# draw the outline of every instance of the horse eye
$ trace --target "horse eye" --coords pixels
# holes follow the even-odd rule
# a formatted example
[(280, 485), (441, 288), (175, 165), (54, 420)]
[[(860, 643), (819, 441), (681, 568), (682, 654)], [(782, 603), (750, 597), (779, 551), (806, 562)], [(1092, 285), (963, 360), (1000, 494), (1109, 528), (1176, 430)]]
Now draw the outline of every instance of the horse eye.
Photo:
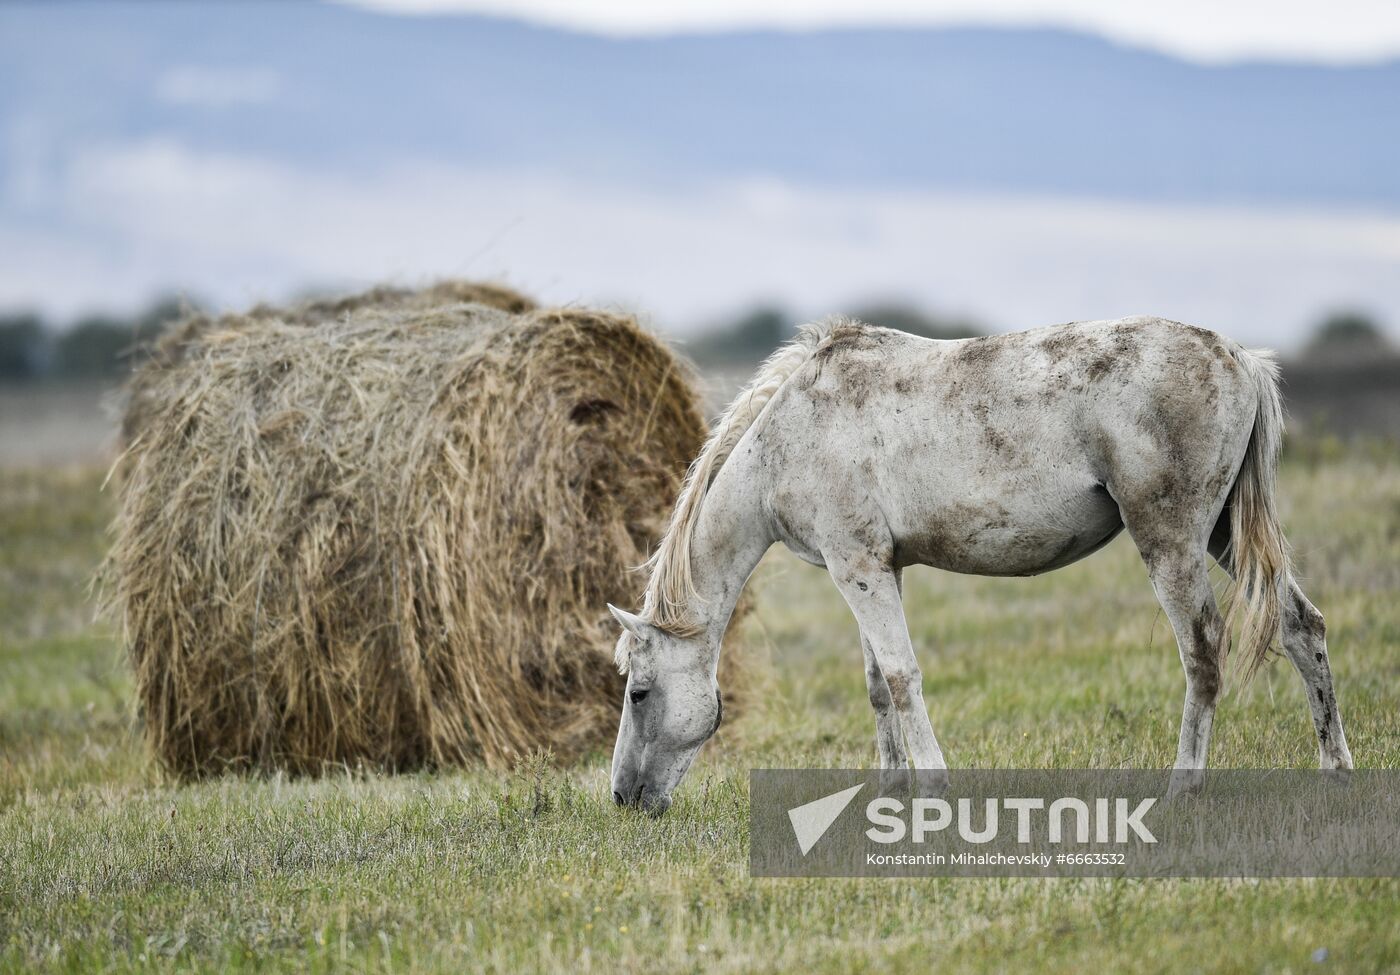
[(634, 689), (629, 692), (629, 699), (633, 705), (639, 705), (647, 696), (650, 689)]

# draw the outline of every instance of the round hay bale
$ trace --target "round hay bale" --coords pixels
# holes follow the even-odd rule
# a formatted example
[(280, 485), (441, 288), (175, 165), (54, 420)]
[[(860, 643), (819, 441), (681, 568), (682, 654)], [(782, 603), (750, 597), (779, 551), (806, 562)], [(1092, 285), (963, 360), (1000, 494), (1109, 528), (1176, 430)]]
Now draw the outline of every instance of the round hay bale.
[(537, 306), (533, 300), (506, 286), (496, 283), (459, 280), (444, 280), (422, 289), (411, 289), (382, 285), (354, 295), (314, 299), (294, 306), (289, 310), (267, 305), (256, 306), (245, 317), (279, 319), (297, 324), (310, 325), (343, 318), (348, 314), (365, 309), (396, 310), (426, 310), (459, 303), (477, 304), (503, 311), (518, 314), (534, 310)]
[[(688, 368), (630, 317), (568, 308), (511, 314), (474, 303), (408, 310), (369, 303), (311, 324), (267, 316), (203, 330), (186, 344), (179, 361), (161, 364), (145, 377), (148, 418), (129, 453), (107, 585), (123, 620), (146, 739), (165, 767), (183, 778), (252, 767), (311, 773), (344, 765), (399, 769), (475, 761), (500, 769), (546, 746), (564, 759), (612, 740), (625, 684), (611, 663), (616, 634), (604, 604), (636, 605), (644, 581), (638, 569), (660, 535), (684, 472), (706, 432)], [(728, 697), (740, 693), (732, 672), (739, 654), (728, 653), (722, 679)]]
[(121, 444), (129, 447), (144, 428), (154, 407), (152, 388), (161, 371), (181, 364), (188, 348), (207, 332), (244, 328), (259, 321), (278, 320), (288, 324), (315, 325), (339, 319), (363, 310), (406, 311), (430, 309), (457, 303), (476, 304), (520, 315), (538, 307), (532, 299), (504, 285), (491, 282), (444, 280), (419, 290), (381, 285), (355, 295), (310, 300), (285, 308), (261, 304), (242, 314), (209, 315), (195, 312), (169, 328), (145, 350), (144, 362), (127, 385), (121, 412)]

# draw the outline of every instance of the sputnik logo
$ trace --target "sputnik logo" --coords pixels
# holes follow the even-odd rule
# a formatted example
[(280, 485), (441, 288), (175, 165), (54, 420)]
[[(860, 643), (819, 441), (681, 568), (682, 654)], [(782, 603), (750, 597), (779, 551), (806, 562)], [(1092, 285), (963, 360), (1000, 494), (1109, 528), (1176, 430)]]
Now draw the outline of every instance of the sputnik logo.
[(788, 815), (801, 853), (804, 857), (821, 838), (864, 786), (862, 783), (788, 810)]

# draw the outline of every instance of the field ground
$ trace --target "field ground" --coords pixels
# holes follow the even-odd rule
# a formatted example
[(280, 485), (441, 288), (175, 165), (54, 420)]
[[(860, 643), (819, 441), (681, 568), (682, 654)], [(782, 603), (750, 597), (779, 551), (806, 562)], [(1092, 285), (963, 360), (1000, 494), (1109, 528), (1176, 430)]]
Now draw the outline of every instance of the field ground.
[[(231, 778), (186, 788), (162, 780), (131, 731), (129, 682), (112, 629), (94, 622), (85, 586), (101, 556), (110, 500), (97, 494), (100, 473), (0, 474), (0, 968), (75, 970), (640, 970), (965, 971), (1019, 969), (1078, 971), (1400, 971), (1400, 881), (754, 880), (747, 875), (746, 773), (751, 766), (868, 765), (874, 751), (854, 627), (824, 575), (775, 552), (760, 569), (760, 609), (747, 628), (766, 665), (754, 705), (705, 750), (668, 816), (658, 821), (615, 810), (607, 800), (605, 755), (565, 770), (537, 762), (508, 777), (476, 772), (390, 777), (347, 775), (319, 781)], [(1122, 538), (1091, 560), (1035, 580), (993, 580), (911, 572), (906, 601), (937, 731), (954, 767), (1166, 767), (1172, 759), (1183, 683), (1171, 636), (1131, 545)], [(1343, 715), (1358, 765), (1400, 767), (1400, 459), (1392, 448), (1296, 451), (1283, 475), (1286, 518), (1309, 593), (1327, 615)], [(1226, 695), (1216, 724), (1215, 765), (1311, 767), (1316, 753), (1300, 686), (1283, 660), (1274, 660), (1251, 689)]]
[(69, 465), (90, 462), (116, 443), (116, 391), (104, 383), (57, 383), (9, 384), (0, 382), (0, 468)]

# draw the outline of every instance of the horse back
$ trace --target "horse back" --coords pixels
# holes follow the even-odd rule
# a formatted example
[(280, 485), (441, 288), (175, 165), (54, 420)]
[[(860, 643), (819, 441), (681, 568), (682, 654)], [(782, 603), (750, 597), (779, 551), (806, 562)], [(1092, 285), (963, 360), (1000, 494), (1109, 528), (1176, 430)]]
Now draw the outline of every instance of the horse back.
[(838, 328), (786, 391), (762, 435), (770, 447), (777, 509), (791, 509), (786, 535), (819, 538), (852, 511), (877, 512), (895, 538), (896, 560), (983, 574), (1030, 574), (1069, 563), (1102, 545), (1122, 527), (1121, 499), (1148, 495), (1169, 480), (1189, 487), (1234, 476), (1246, 442), (1255, 400), (1229, 340), (1209, 331), (1152, 317), (1070, 324), (978, 339), (938, 341), (856, 323)]

